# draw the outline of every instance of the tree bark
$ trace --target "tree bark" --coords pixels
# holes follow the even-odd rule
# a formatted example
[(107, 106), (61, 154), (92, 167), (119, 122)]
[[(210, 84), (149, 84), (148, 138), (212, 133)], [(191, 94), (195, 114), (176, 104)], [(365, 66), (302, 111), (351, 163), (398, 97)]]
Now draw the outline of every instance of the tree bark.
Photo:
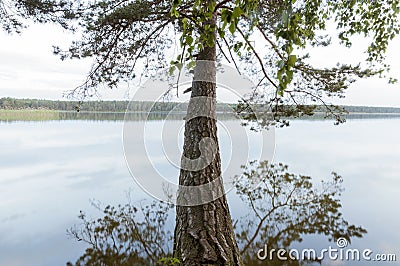
[[(210, 265), (243, 265), (241, 260), (233, 229), (230, 213), (225, 194), (209, 203), (193, 206), (184, 206), (179, 204), (179, 199), (190, 197), (194, 195), (186, 195), (181, 191), (178, 195), (178, 203), (176, 209), (176, 220), (174, 248), (174, 257), (179, 258), (183, 266)], [(200, 69), (197, 64), (194, 74), (195, 79), (192, 84), (191, 98), (189, 102), (185, 126), (183, 153), (182, 158), (196, 160), (206, 151), (201, 150), (202, 139), (211, 138), (215, 146), (213, 147), (214, 155), (205, 168), (198, 170), (192, 170), (181, 166), (179, 181), (180, 186), (199, 186), (216, 180), (219, 185), (213, 188), (223, 192), (221, 172), (221, 162), (217, 135), (216, 112), (216, 70), (215, 66), (216, 58), (216, 47), (206, 47), (198, 54), (197, 61), (206, 60), (212, 63), (209, 67)], [(199, 97), (210, 99), (199, 106), (200, 101), (196, 101)], [(196, 81), (196, 77), (207, 76), (207, 81)], [(205, 191), (211, 195), (217, 191)], [(200, 117), (199, 114), (208, 114)], [(201, 192), (197, 197), (202, 196)]]

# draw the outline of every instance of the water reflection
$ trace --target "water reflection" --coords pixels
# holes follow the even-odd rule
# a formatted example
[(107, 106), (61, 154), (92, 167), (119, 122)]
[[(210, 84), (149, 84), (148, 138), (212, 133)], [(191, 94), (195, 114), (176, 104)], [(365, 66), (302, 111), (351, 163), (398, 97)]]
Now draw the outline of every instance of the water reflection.
[[(331, 179), (325, 181), (318, 187), (309, 176), (298, 175), (288, 172), (288, 166), (281, 164), (271, 164), (264, 161), (250, 163), (248, 167), (243, 167), (243, 175), (235, 180), (236, 192), (248, 207), (248, 213), (238, 219), (234, 223), (235, 232), (245, 265), (266, 265), (265, 261), (258, 260), (256, 255), (258, 250), (265, 247), (269, 249), (284, 249), (288, 250), (293, 243), (300, 242), (305, 235), (316, 234), (324, 235), (330, 240), (335, 240), (341, 237), (349, 241), (356, 237), (360, 238), (367, 232), (364, 228), (350, 224), (342, 217), (340, 197), (343, 190), (342, 178), (334, 172)], [(171, 223), (174, 215), (174, 207), (168, 204), (157, 202), (147, 205), (142, 203), (136, 204), (130, 202), (124, 205), (102, 207), (98, 204), (94, 204), (102, 213), (100, 218), (94, 219), (87, 216), (82, 211), (79, 216), (82, 223), (68, 230), (69, 235), (78, 241), (83, 241), (89, 245), (83, 254), (74, 264), (70, 262), (66, 265), (179, 265), (172, 255), (173, 237), (173, 229)], [(274, 257), (268, 261), (268, 265), (303, 265), (312, 261), (299, 261), (291, 260), (283, 262)]]
[[(67, 232), (77, 240), (86, 242), (90, 246), (74, 265), (156, 265), (161, 258), (167, 258), (172, 252), (170, 248), (173, 238), (173, 234), (166, 225), (172, 206), (167, 204), (153, 202), (151, 205), (139, 206), (137, 207), (131, 204), (112, 206), (108, 205), (102, 211), (103, 217), (93, 220), (89, 218), (81, 211), (79, 217), (82, 221), (82, 226), (76, 226)], [(100, 209), (100, 206), (96, 205), (94, 206)], [(72, 265), (71, 262), (66, 265)]]
[[(132, 112), (124, 113), (126, 112), (85, 112), (63, 111), (39, 111), (19, 110), (21, 111), (0, 112), (0, 122), (11, 123), (18, 121), (52, 121), (75, 120), (98, 121), (122, 121), (126, 119), (130, 121), (146, 121), (163, 120), (167, 118), (171, 120), (183, 120), (187, 112), (173, 112), (153, 111), (149, 113), (144, 111)], [(235, 115), (232, 113), (221, 112), (217, 114), (218, 120), (230, 120), (235, 119)]]
[[(124, 113), (126, 112), (95, 112), (83, 111), (79, 112), (71, 111), (32, 110), (4, 111), (0, 113), (0, 123), (13, 123), (19, 121), (52, 121), (75, 120), (98, 121), (122, 121), (126, 118), (131, 121), (159, 120), (163, 120), (167, 118), (171, 120), (182, 120), (185, 116), (187, 112), (179, 111), (173, 112), (153, 111), (149, 113), (144, 111), (139, 111)], [(365, 119), (400, 119), (400, 113), (351, 113), (344, 116), (347, 120), (358, 119), (356, 120)], [(223, 111), (217, 113), (218, 120), (229, 120), (236, 119), (235, 113)], [(304, 117), (297, 119), (292, 120), (300, 120), (321, 121), (326, 120), (323, 114), (318, 113), (310, 117)]]

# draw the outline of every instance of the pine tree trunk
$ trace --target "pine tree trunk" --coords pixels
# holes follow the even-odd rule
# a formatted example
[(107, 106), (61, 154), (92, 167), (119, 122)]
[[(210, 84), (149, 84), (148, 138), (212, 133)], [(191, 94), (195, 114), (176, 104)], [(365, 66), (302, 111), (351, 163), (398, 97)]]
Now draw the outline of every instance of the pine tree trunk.
[[(182, 195), (186, 192), (181, 192), (178, 196), (178, 203), (176, 209), (176, 220), (174, 250), (174, 257), (179, 258), (183, 266), (210, 265), (243, 265), (241, 261), (240, 256), (235, 238), (229, 209), (225, 195), (205, 204), (194, 206), (185, 206), (179, 205), (179, 199), (190, 197), (194, 195)], [(214, 155), (210, 163), (204, 168), (200, 170), (192, 170), (182, 167), (178, 183), (183, 186), (197, 186), (208, 183), (215, 179), (221, 180), (221, 162), (217, 135), (216, 112), (216, 86), (215, 82), (216, 68), (210, 65), (207, 69), (195, 68), (195, 76), (207, 75), (207, 81), (193, 81), (191, 97), (188, 108), (185, 126), (183, 154), (182, 158), (195, 159), (201, 155), (200, 143), (203, 138), (211, 138), (214, 142)], [(215, 47), (205, 47), (199, 54), (196, 60), (216, 61), (216, 51)], [(212, 99), (199, 107), (199, 101), (195, 101), (196, 97)], [(215, 189), (223, 192), (222, 180)], [(198, 117), (199, 113), (210, 115)], [(206, 191), (211, 195), (217, 191)]]

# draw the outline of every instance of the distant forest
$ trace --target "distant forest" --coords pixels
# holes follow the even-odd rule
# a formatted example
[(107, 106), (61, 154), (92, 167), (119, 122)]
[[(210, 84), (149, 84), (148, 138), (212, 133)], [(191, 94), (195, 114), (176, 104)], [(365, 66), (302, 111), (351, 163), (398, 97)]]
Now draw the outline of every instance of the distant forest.
[[(152, 111), (153, 112), (167, 112), (171, 111), (182, 112), (186, 111), (187, 105), (186, 103), (181, 104), (176, 102), (164, 102), (138, 101), (131, 102), (127, 101), (86, 101), (82, 102), (74, 101), (52, 100), (26, 99), (4, 98), (0, 98), (0, 110), (44, 110), (67, 111), (102, 112), (123, 112), (127, 111), (134, 112)], [(232, 108), (237, 105), (233, 104), (219, 104), (216, 111), (223, 112), (232, 112)]]
[[(151, 110), (154, 112), (170, 111), (185, 112), (187, 104), (181, 104), (174, 102), (158, 102), (156, 103), (148, 101), (137, 101), (129, 103), (129, 101), (87, 101), (81, 102), (75, 101), (53, 100), (27, 99), (20, 99), (5, 97), (7, 98), (0, 98), (0, 110), (44, 110), (67, 111), (105, 112), (123, 112), (127, 111), (134, 112), (139, 112)], [(344, 106), (349, 113), (367, 113), (365, 114), (379, 113), (383, 114), (400, 113), (400, 108), (386, 107), (349, 106)], [(217, 107), (217, 112), (226, 112), (231, 113), (236, 104), (219, 103)]]

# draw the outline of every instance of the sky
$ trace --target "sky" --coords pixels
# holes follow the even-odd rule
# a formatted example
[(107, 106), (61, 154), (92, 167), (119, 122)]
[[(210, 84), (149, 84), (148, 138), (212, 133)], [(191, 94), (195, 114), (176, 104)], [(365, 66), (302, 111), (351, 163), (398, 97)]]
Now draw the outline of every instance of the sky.
[[(64, 93), (73, 89), (84, 81), (91, 64), (90, 60), (70, 60), (62, 61), (52, 53), (54, 44), (66, 47), (75, 37), (70, 33), (65, 31), (54, 25), (40, 25), (34, 24), (24, 30), (22, 34), (10, 34), (0, 31), (0, 97), (51, 99), (63, 99)], [(400, 84), (390, 85), (386, 79), (371, 78), (363, 80), (357, 80), (347, 91), (345, 99), (333, 100), (336, 104), (375, 106), (387, 106), (400, 107)], [(312, 57), (312, 63), (318, 66), (332, 66), (339, 62), (350, 63), (359, 61), (366, 58), (365, 51), (367, 42), (365, 38), (358, 37), (350, 49), (335, 44), (328, 48), (314, 48), (309, 51)], [(123, 83), (120, 88), (115, 90), (100, 88), (100, 99), (109, 100), (127, 100), (135, 93), (135, 88), (128, 89)], [(388, 61), (392, 67), (391, 76), (400, 78), (400, 38), (396, 38), (390, 45), (388, 51)], [(334, 36), (334, 29), (330, 29)]]

